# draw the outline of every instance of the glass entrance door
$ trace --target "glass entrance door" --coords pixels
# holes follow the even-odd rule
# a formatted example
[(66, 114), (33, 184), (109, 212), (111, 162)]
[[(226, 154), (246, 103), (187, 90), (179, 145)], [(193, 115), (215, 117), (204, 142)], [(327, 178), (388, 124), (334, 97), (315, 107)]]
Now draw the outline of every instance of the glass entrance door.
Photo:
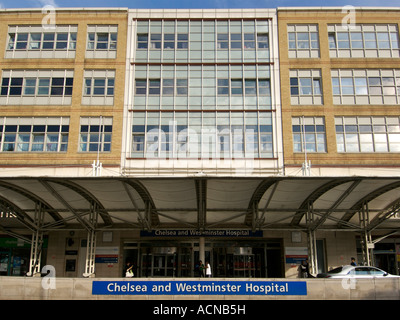
[(152, 276), (157, 277), (174, 277), (175, 275), (175, 255), (173, 254), (154, 254), (153, 257), (152, 271)]
[(173, 277), (177, 276), (176, 272), (177, 260), (177, 255), (176, 250), (171, 251), (169, 248), (154, 248), (151, 250), (146, 250), (147, 252), (141, 254), (141, 258), (140, 277)]
[(235, 255), (233, 256), (234, 260), (234, 277), (240, 278), (245, 277), (255, 277), (255, 271), (254, 254), (244, 254), (240, 255)]

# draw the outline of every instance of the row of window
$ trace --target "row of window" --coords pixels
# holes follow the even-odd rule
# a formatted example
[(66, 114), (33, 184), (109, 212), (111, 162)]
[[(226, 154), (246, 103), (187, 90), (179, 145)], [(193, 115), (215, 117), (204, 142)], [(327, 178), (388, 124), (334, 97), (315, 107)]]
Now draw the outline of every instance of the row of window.
[[(395, 24), (356, 24), (350, 28), (344, 27), (340, 24), (332, 24), (328, 26), (328, 37), (330, 53), (330, 57), (335, 58), (364, 57), (380, 57), (384, 58), (393, 57), (400, 57), (399, 52), (399, 43), (398, 26)], [(315, 23), (310, 25), (288, 25), (289, 58), (317, 58), (320, 56), (319, 51), (319, 30)]]
[[(70, 104), (72, 95), (74, 79), (74, 72), (71, 70), (3, 70), (3, 76), (1, 81), (0, 98), (0, 104)], [(84, 70), (83, 104), (113, 104), (114, 91), (115, 85), (115, 70)], [(63, 98), (63, 100), (54, 100), (58, 98)]]
[[(253, 22), (252, 26), (221, 27), (217, 28), (204, 27), (205, 31), (202, 39), (202, 32), (179, 32), (179, 28), (166, 27), (164, 33), (160, 32), (161, 28), (152, 28), (149, 33), (148, 26), (139, 26), (137, 36), (137, 49), (163, 49), (167, 50), (180, 49), (189, 49), (189, 43), (199, 41), (204, 43), (202, 50), (242, 49), (240, 50), (269, 49), (268, 21), (257, 29)], [(328, 37), (331, 57), (399, 57), (399, 41), (397, 24), (359, 24), (350, 29), (335, 25), (328, 25)], [(39, 51), (75, 51), (77, 39), (77, 25), (61, 26), (56, 26), (56, 31), (43, 30), (41, 26), (34, 25), (30, 26), (9, 26), (6, 57), (39, 57), (32, 52)], [(319, 57), (319, 33), (317, 25), (288, 25), (289, 57), (307, 57), (311, 58)], [(117, 41), (118, 27), (113, 25), (88, 25), (86, 51), (117, 51)], [(116, 57), (113, 55), (101, 55), (89, 54), (89, 57)], [(30, 54), (22, 54), (22, 52), (31, 52)], [(42, 57), (52, 57), (47, 54)], [(187, 26), (180, 29), (187, 30)], [(147, 32), (139, 32), (144, 29)]]
[[(400, 70), (396, 69), (340, 69), (331, 71), (333, 102), (335, 105), (344, 104), (368, 104), (372, 105), (383, 104), (400, 104)], [(292, 104), (323, 104), (322, 93), (322, 79), (320, 70), (290, 70), (290, 91)]]
[[(8, 37), (8, 41), (6, 53), (6, 58), (74, 58), (76, 48), (78, 27), (75, 25), (56, 25), (55, 31), (45, 30), (42, 26), (34, 25), (29, 26), (9, 26)], [(112, 25), (88, 25), (87, 32), (86, 58), (115, 58), (115, 52), (117, 48), (117, 42), (118, 26)]]
[[(162, 95), (188, 95), (188, 79), (162, 79), (162, 81), (159, 79), (136, 79), (135, 84), (135, 95), (160, 95), (162, 92)], [(270, 79), (217, 79), (217, 95), (227, 95), (231, 92), (231, 95), (243, 95), (244, 92), (247, 95), (270, 95)]]
[[(269, 35), (262, 33), (255, 34), (253, 33), (243, 33), (245, 34), (237, 33), (218, 33), (214, 45), (208, 40), (211, 43), (203, 49), (208, 50), (216, 49), (221, 50), (227, 49), (240, 50), (269, 49)], [(151, 34), (137, 34), (137, 49), (162, 49), (167, 50), (184, 49), (188, 50), (191, 39), (188, 33), (168, 34), (153, 33)]]
[(133, 98), (130, 108), (134, 110), (242, 110), (272, 110), (270, 70), (270, 65), (172, 65), (152, 65), (135, 65), (134, 75), (135, 79), (132, 91)]
[[(342, 153), (357, 153), (361, 152), (372, 153), (400, 152), (400, 117), (335, 117), (336, 138), (337, 152)], [(292, 117), (293, 144), (294, 152), (327, 152), (325, 126), (324, 117)]]
[(166, 112), (158, 113), (134, 112), (132, 122), (132, 158), (180, 158), (211, 159), (253, 158), (273, 158), (273, 131), (271, 114), (252, 112), (239, 113), (221, 112), (212, 113), (190, 112)]
[[(0, 152), (66, 152), (68, 148), (69, 128), (69, 118), (9, 118), (0, 118)], [(107, 152), (111, 151), (112, 126), (112, 118), (81, 118), (80, 131), (79, 152)]]
[[(271, 116), (254, 112), (242, 114), (228, 113), (206, 114), (194, 112), (190, 113), (135, 113), (133, 117), (132, 132), (132, 157), (139, 158), (181, 157), (188, 158), (241, 158), (245, 157), (260, 158), (273, 158), (273, 129)], [(66, 152), (68, 147), (69, 129), (69, 118), (0, 118), (0, 152)], [(391, 117), (335, 117), (337, 153), (386, 153), (400, 152), (400, 117)], [(294, 152), (326, 153), (327, 149), (325, 122), (323, 117), (292, 117), (293, 142)], [(92, 117), (93, 118), (82, 117), (80, 123), (79, 152), (111, 152), (112, 118)]]

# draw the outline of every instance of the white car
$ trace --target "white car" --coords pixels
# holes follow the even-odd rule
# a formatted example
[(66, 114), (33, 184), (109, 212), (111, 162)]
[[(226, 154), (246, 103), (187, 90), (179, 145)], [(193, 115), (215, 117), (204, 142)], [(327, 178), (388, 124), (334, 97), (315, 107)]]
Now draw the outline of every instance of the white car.
[(400, 276), (392, 275), (378, 268), (369, 266), (358, 266), (346, 265), (333, 269), (326, 273), (317, 274), (317, 278), (361, 278), (359, 279), (366, 278), (377, 278), (396, 277), (400, 277)]

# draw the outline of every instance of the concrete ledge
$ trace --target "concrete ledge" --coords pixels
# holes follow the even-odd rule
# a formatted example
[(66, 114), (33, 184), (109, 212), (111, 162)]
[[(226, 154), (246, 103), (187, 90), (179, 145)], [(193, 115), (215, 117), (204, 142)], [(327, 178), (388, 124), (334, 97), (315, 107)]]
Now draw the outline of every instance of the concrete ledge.
[(234, 279), (211, 278), (206, 280), (211, 280), (215, 282), (226, 280), (233, 281), (274, 281), (278, 282), (283, 281), (305, 281), (307, 285), (307, 295), (302, 296), (290, 295), (285, 296), (273, 295), (203, 295), (199, 294), (189, 295), (92, 295), (92, 285), (93, 281), (182, 281), (187, 281), (194, 280), (201, 281), (204, 279), (192, 278), (153, 278), (149, 279), (137, 278), (130, 280), (118, 278), (52, 278), (51, 284), (47, 278), (11, 277), (0, 277), (0, 300), (161, 300), (234, 300), (238, 299), (245, 300), (355, 300), (400, 300), (400, 278), (369, 279), (353, 280), (327, 279)]

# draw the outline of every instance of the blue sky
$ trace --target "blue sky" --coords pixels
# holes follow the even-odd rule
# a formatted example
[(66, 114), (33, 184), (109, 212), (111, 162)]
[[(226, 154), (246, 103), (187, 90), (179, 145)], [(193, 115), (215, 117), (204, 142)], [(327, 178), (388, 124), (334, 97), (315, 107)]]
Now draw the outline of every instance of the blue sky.
[(56, 7), (116, 7), (139, 8), (163, 8), (167, 9), (176, 8), (176, 9), (189, 8), (270, 8), (294, 6), (340, 6), (350, 5), (357, 6), (373, 6), (400, 7), (400, 0), (301, 0), (303, 1), (295, 0), (199, 0), (150, 0), (146, 1), (142, 0), (55, 0), (0, 0), (0, 4), (2, 8), (40, 8), (46, 5), (52, 5)]

